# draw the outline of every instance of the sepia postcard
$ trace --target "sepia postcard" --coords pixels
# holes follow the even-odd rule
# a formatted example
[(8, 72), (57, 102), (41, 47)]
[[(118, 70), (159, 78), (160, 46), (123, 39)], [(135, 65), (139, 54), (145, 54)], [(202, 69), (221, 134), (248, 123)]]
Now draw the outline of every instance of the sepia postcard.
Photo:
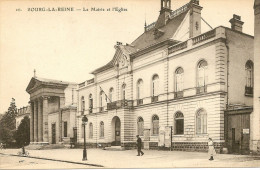
[(260, 0), (141, 0), (34, 0), (0, 0), (0, 169), (60, 169), (161, 168), (260, 168), (260, 14)]

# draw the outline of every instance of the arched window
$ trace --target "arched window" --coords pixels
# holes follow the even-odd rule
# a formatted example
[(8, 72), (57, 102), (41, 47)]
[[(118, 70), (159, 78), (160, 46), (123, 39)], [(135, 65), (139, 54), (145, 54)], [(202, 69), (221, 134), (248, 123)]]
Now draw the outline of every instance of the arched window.
[(122, 86), (122, 100), (125, 100), (126, 98), (126, 85), (124, 83)]
[(207, 112), (206, 114), (205, 110), (202, 109), (200, 110), (196, 113), (196, 134), (206, 134), (207, 132)]
[(253, 93), (253, 62), (251, 61), (247, 61), (246, 66), (245, 64), (246, 74), (246, 83), (245, 94), (249, 94), (252, 95)]
[(81, 109), (83, 115), (84, 113), (85, 107), (85, 103), (84, 96), (82, 96), (81, 99)]
[(155, 114), (152, 118), (152, 134), (154, 135), (158, 135), (159, 133), (159, 117), (156, 115)]
[(93, 109), (93, 101), (92, 94), (89, 94), (89, 113), (92, 113)]
[(93, 124), (91, 122), (89, 125), (89, 138), (92, 139), (93, 137)]
[(174, 117), (175, 123), (175, 127), (174, 125), (175, 129), (175, 135), (180, 135), (184, 134), (184, 118), (183, 113), (179, 112), (177, 112)]
[(142, 117), (139, 117), (137, 121), (137, 128), (138, 132), (136, 133), (140, 136), (143, 136), (144, 125), (144, 121)]
[(204, 60), (203, 60), (199, 62), (197, 69), (197, 87), (201, 87), (206, 86), (206, 85), (208, 81), (208, 73), (207, 75), (208, 63)]
[(100, 137), (103, 138), (104, 136), (104, 122), (102, 120), (100, 123)]
[(180, 67), (176, 69), (175, 74), (175, 90), (176, 92), (183, 91), (183, 86), (184, 80), (183, 82), (184, 70)]
[(159, 77), (157, 74), (153, 76), (152, 81), (152, 96), (158, 96), (159, 92)]
[(137, 83), (137, 99), (142, 99), (143, 98), (142, 94), (143, 90), (143, 80), (141, 79), (139, 79)]
[(109, 93), (109, 97), (111, 103), (113, 101), (114, 89), (112, 88), (110, 88)]

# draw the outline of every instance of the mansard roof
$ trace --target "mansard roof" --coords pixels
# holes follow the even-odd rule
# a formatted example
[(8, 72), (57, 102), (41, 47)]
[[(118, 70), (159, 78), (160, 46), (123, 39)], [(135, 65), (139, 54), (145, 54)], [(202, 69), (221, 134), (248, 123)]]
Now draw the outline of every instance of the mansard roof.
[[(194, 2), (192, 1), (178, 9), (174, 11), (169, 11), (166, 22), (165, 20), (165, 25), (161, 26), (163, 24), (156, 24), (156, 22), (147, 27), (146, 31), (130, 44), (122, 45), (120, 45), (120, 49), (126, 54), (129, 55), (139, 52), (137, 53), (144, 51), (148, 48), (152, 47), (155, 45), (160, 44), (168, 40), (172, 42), (170, 43), (173, 44), (180, 41), (176, 41), (172, 39), (172, 38), (181, 24), (185, 18), (185, 17), (189, 11), (190, 3)], [(97, 69), (90, 73), (95, 74), (101, 72), (107, 69), (115, 67), (114, 66), (115, 61), (117, 58), (116, 56), (117, 50), (113, 58), (110, 62), (103, 66)], [(160, 14), (160, 15), (157, 21), (162, 22), (161, 19), (165, 17), (161, 17), (161, 16), (166, 14)]]
[[(151, 29), (147, 31), (146, 31), (134, 41), (130, 44), (134, 46), (134, 48), (135, 48), (140, 50), (145, 48), (156, 43), (164, 41), (168, 39), (171, 39), (184, 19), (188, 11), (188, 10), (168, 21), (166, 22), (168, 22), (165, 26), (158, 28), (154, 27)], [(159, 38), (155, 38), (154, 33), (156, 29), (162, 32), (163, 34)]]
[(26, 89), (27, 92), (29, 93), (41, 86), (43, 85), (48, 86), (53, 86), (59, 88), (65, 88), (69, 85), (77, 85), (77, 83), (69, 82), (58, 80), (49, 79), (37, 77), (32, 77)]

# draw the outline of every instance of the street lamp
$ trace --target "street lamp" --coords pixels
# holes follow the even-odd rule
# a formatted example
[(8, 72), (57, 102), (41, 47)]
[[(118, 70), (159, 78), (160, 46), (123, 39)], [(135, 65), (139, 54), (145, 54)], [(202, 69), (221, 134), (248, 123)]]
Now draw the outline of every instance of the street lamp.
[(86, 146), (86, 142), (85, 127), (86, 123), (87, 125), (88, 119), (85, 114), (83, 118), (82, 117), (82, 122), (84, 126), (84, 142), (83, 157), (82, 161), (83, 159), (83, 161), (87, 160), (87, 155)]

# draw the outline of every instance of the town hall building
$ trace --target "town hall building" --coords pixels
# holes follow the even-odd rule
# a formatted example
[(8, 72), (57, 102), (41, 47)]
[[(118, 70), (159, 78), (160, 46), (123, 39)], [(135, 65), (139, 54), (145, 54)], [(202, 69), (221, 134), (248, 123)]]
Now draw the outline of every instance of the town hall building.
[[(202, 17), (203, 8), (198, 0), (192, 0), (176, 10), (171, 10), (171, 0), (161, 0), (161, 9), (158, 18), (155, 22), (144, 27), (144, 32), (131, 43), (124, 44), (119, 41), (115, 46), (115, 53), (110, 62), (91, 72), (94, 77), (79, 84), (41, 78), (34, 76), (31, 80), (26, 90), (30, 95), (30, 136), (31, 144), (45, 144), (68, 143), (70, 138), (74, 138), (78, 146), (83, 145), (84, 139), (84, 125), (86, 129), (85, 135), (88, 147), (103, 147), (118, 146), (127, 149), (136, 148), (136, 135), (141, 136), (145, 149), (170, 148), (176, 150), (199, 151), (206, 151), (208, 138), (213, 138), (215, 147), (218, 152), (241, 153), (249, 153), (249, 151), (260, 151), (260, 133), (259, 128), (260, 118), (260, 78), (253, 69), (259, 70), (260, 56), (259, 37), (260, 33), (256, 31), (259, 27), (260, 5), (259, 0), (255, 2), (255, 42), (254, 37), (243, 32), (243, 22), (240, 16), (234, 14), (229, 21), (232, 28), (221, 26), (214, 28), (209, 27), (208, 31), (202, 33), (202, 26), (203, 22), (209, 25)], [(82, 119), (85, 115), (88, 119), (87, 124), (83, 124)]]
[[(249, 143), (250, 115), (253, 109), (253, 72), (254, 68), (253, 45), (254, 40), (253, 36), (243, 33), (243, 22), (240, 16), (234, 15), (230, 20), (231, 28), (220, 26), (203, 33), (201, 32), (202, 18), (201, 13), (203, 8), (197, 0), (193, 0), (176, 10), (171, 10), (171, 0), (161, 0), (161, 8), (159, 16), (156, 22), (144, 27), (144, 31), (136, 40), (129, 44), (117, 43), (114, 55), (109, 63), (93, 71), (94, 78), (79, 84), (78, 93), (77, 123), (78, 131), (77, 137), (79, 143), (83, 143), (83, 131), (82, 118), (85, 114), (89, 120), (86, 126), (86, 140), (88, 145), (93, 146), (101, 145), (105, 146), (118, 145), (125, 148), (135, 148), (136, 134), (140, 135), (144, 142), (145, 147), (152, 149), (167, 145), (175, 150), (187, 150), (202, 151), (207, 150), (207, 141), (209, 137), (213, 139), (216, 148), (219, 152), (226, 148), (231, 152), (245, 152), (249, 150)], [(166, 135), (166, 129), (170, 129), (171, 133)], [(171, 137), (170, 145), (165, 142)]]

